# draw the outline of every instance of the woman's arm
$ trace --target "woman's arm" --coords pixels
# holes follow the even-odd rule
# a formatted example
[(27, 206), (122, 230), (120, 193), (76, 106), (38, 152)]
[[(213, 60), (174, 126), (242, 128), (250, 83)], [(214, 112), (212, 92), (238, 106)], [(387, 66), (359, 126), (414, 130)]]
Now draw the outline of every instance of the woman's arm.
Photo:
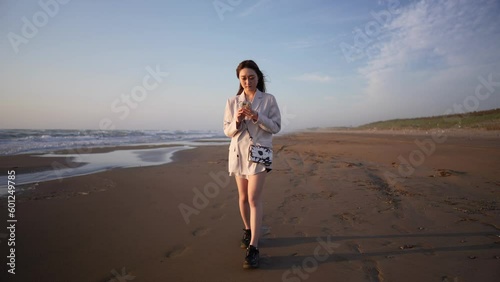
[(229, 99), (228, 99), (226, 104), (224, 116), (224, 122), (223, 126), (225, 135), (229, 137), (233, 137), (242, 128), (240, 122), (238, 122), (238, 118), (234, 112), (234, 108), (231, 104), (231, 100)]
[(259, 112), (257, 121), (254, 121), (254, 123), (258, 124), (260, 128), (264, 130), (273, 134), (274, 134), (278, 133), (281, 129), (281, 116), (279, 108), (276, 100), (274, 96), (270, 95), (271, 99), (270, 100), (269, 106), (270, 108), (267, 116)]

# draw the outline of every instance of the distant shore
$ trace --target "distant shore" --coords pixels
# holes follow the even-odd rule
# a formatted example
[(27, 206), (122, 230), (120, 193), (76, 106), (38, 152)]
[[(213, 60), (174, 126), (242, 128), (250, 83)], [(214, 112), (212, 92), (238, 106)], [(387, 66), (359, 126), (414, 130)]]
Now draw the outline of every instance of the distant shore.
[(301, 131), (301, 132), (322, 133), (343, 133), (366, 134), (405, 135), (422, 136), (435, 134), (458, 137), (500, 137), (500, 130), (474, 129), (466, 128), (468, 129), (442, 129), (438, 128), (432, 129), (411, 129), (407, 128), (397, 129), (371, 129), (349, 128), (312, 128)]

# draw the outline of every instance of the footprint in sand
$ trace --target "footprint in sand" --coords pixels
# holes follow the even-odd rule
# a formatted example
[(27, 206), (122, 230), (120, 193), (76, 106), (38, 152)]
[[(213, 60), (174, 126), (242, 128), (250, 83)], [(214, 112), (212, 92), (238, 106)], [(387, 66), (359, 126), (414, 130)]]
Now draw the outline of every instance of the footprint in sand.
[(343, 165), (345, 167), (361, 167), (362, 165), (362, 163), (358, 163), (344, 162)]
[(379, 282), (380, 282), (384, 281), (383, 274), (380, 270), (379, 266), (377, 262), (373, 260), (364, 260), (363, 263), (363, 270), (368, 281)]
[(212, 207), (215, 209), (219, 209), (224, 207), (227, 205), (224, 203), (216, 203), (218, 204), (214, 204)]
[(302, 221), (301, 218), (297, 217), (292, 217), (294, 218), (290, 218), (288, 221), (288, 223), (293, 224), (297, 224), (301, 222)]
[(434, 174), (433, 175), (429, 175), (429, 177), (447, 177), (455, 175), (462, 175), (466, 173), (464, 172), (457, 171), (446, 169), (436, 169)]
[(299, 231), (293, 234), (296, 236), (299, 237), (308, 237), (307, 234), (307, 233), (301, 231)]
[(326, 235), (331, 235), (333, 234), (333, 230), (329, 228), (325, 227), (321, 229), (321, 232)]
[(269, 221), (274, 223), (281, 224), (285, 223), (285, 218), (283, 217), (277, 217), (275, 218), (270, 218), (270, 220)]
[(346, 245), (353, 251), (358, 254), (362, 254), (363, 252), (363, 250), (362, 250), (360, 245), (358, 243), (354, 242), (347, 242)]
[(203, 236), (210, 232), (210, 228), (202, 227), (200, 227), (196, 229), (192, 232), (192, 235), (196, 237), (201, 236)]
[(271, 227), (269, 226), (262, 226), (261, 229), (261, 235), (262, 237), (267, 236), (269, 236), (271, 233)]
[(442, 280), (440, 281), (445, 282), (455, 282), (459, 281), (458, 278), (459, 277), (454, 277), (442, 276), (441, 278)]
[(210, 218), (213, 220), (219, 220), (223, 219), (226, 215), (224, 214), (218, 214), (220, 215), (215, 215)]
[(168, 258), (171, 258), (179, 256), (183, 254), (187, 249), (187, 247), (183, 245), (176, 245), (178, 246), (174, 246), (173, 248), (166, 252), (165, 256)]

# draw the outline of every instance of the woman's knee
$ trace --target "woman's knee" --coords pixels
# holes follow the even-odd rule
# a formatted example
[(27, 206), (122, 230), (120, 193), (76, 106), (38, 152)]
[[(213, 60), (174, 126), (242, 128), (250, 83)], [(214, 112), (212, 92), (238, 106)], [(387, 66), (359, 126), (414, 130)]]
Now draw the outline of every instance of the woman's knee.
[(248, 195), (244, 194), (240, 194), (239, 197), (239, 202), (242, 204), (248, 204), (249, 202), (249, 200)]
[(252, 207), (259, 207), (262, 203), (262, 201), (260, 197), (254, 196), (255, 197), (250, 197), (248, 198), (248, 202), (251, 208)]

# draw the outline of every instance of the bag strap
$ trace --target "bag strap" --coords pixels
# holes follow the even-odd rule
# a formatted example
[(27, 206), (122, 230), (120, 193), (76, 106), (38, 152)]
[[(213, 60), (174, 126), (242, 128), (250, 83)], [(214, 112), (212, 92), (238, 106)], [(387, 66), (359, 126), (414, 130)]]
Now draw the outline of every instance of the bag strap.
[(244, 120), (246, 128), (247, 133), (248, 132), (251, 142), (254, 143), (253, 140), (253, 138), (248, 128), (247, 120)]

